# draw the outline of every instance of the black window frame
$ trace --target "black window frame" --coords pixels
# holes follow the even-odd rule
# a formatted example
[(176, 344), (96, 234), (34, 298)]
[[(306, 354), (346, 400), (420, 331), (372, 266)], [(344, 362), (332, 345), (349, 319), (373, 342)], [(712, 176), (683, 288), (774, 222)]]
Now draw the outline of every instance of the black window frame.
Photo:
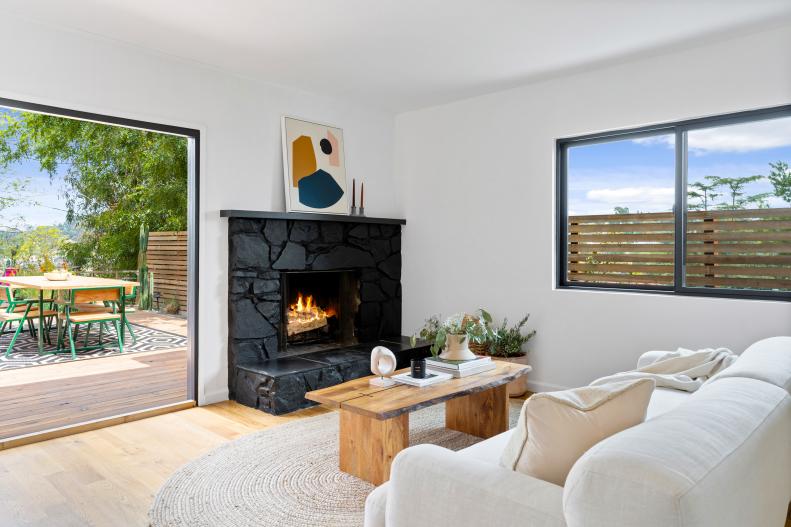
[[(786, 301), (791, 300), (791, 291), (779, 291), (693, 287), (684, 286), (686, 251), (687, 195), (687, 131), (787, 117), (791, 117), (791, 104), (775, 107), (731, 113), (667, 123), (557, 139), (555, 156), (556, 180), (556, 288), (561, 289), (591, 290), (652, 293), (693, 296)], [(638, 284), (616, 284), (610, 285), (598, 283), (567, 282), (568, 256), (568, 192), (567, 177), (568, 151), (570, 147), (670, 134), (675, 134), (675, 175), (674, 220), (674, 284), (670, 286), (654, 286)]]

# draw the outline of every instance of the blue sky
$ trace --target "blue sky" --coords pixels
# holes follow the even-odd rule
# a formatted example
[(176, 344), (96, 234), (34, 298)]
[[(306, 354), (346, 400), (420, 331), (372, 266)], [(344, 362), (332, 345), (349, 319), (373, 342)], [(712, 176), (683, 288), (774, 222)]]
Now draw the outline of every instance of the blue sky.
[[(28, 180), (26, 190), (21, 196), (25, 198), (26, 203), (0, 211), (0, 225), (16, 224), (21, 217), (23, 226), (33, 227), (43, 225), (56, 225), (64, 222), (66, 215), (66, 206), (63, 191), (65, 187), (62, 170), (52, 178), (46, 173), (41, 171), (38, 162), (26, 160), (10, 167), (4, 172), (0, 172), (0, 178), (6, 180), (19, 178)], [(11, 110), (0, 107), (0, 113), (15, 113)]]
[[(569, 214), (599, 214), (612, 213), (615, 206), (626, 206), (633, 212), (658, 212), (672, 210), (674, 195), (675, 160), (673, 134), (642, 139), (618, 141), (574, 147), (569, 150), (568, 164)], [(759, 122), (693, 131), (689, 131), (688, 182), (702, 181), (705, 176), (738, 177), (758, 174), (767, 175), (770, 169), (768, 163), (781, 160), (791, 164), (791, 117)], [(764, 179), (745, 188), (748, 195), (774, 191), (771, 183)], [(788, 206), (781, 200), (773, 196), (767, 201), (771, 207)]]
[(49, 174), (41, 172), (37, 162), (26, 161), (10, 168), (3, 176), (4, 178), (13, 177), (28, 178), (29, 182), (23, 195), (29, 201), (25, 204), (3, 210), (0, 214), (4, 219), (9, 218), (22, 217), (27, 226), (56, 225), (65, 222), (66, 214), (66, 203), (61, 194), (61, 190), (64, 186), (63, 176), (59, 174), (50, 180)]

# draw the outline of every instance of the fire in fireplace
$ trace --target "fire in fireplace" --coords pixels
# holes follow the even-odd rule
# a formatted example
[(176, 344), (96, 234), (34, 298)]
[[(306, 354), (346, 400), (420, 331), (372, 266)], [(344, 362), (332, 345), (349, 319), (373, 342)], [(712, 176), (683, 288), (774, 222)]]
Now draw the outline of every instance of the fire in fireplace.
[(287, 334), (289, 338), (295, 337), (313, 331), (324, 331), (328, 329), (328, 319), (336, 316), (336, 310), (331, 305), (324, 308), (317, 305), (312, 294), (305, 295), (301, 292), (297, 292), (297, 302), (289, 306), (287, 317)]
[(282, 351), (292, 353), (299, 353), (323, 349), (339, 344), (347, 345), (356, 343), (356, 316), (359, 303), (359, 281), (355, 272), (349, 271), (331, 272), (301, 272), (283, 273), (283, 302), (285, 326), (285, 337), (280, 340), (285, 345)]

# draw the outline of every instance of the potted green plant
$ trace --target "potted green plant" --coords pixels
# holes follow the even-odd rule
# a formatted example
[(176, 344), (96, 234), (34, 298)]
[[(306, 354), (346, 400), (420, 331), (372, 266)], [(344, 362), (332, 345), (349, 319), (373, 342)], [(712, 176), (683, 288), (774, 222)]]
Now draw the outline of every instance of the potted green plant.
[[(523, 346), (536, 334), (535, 329), (525, 333), (524, 329), (529, 318), (529, 313), (516, 324), (509, 326), (507, 318), (504, 318), (501, 324), (494, 328), (490, 328), (489, 333), (491, 337), (491, 345), (488, 353), (496, 360), (522, 364), (527, 364), (528, 355)], [(524, 376), (508, 384), (508, 396), (513, 397), (521, 397), (527, 392), (527, 377)]]
[(166, 301), (165, 305), (165, 309), (166, 313), (171, 314), (179, 314), (180, 308), (181, 306), (179, 300), (174, 298), (171, 298)]
[(466, 314), (455, 314), (442, 321), (439, 315), (435, 315), (429, 318), (419, 332), (417, 336), (432, 343), (430, 349), (432, 356), (450, 360), (467, 360), (474, 359), (476, 355), (469, 349), (469, 343), (481, 343), (486, 342), (490, 339), (488, 325), (481, 317), (477, 317)]

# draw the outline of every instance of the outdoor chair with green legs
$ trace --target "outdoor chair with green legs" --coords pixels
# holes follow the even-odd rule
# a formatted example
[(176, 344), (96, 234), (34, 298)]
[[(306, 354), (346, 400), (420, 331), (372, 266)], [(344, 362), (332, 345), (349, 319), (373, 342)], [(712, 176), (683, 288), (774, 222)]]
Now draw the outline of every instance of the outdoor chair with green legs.
[[(0, 297), (4, 300), (2, 309), (7, 312), (13, 311), (18, 312), (22, 312), (26, 310), (27, 305), (32, 304), (33, 306), (26, 320), (30, 334), (33, 339), (37, 338), (34, 321), (38, 319), (38, 311), (39, 307), (37, 299), (24, 299), (17, 296), (19, 292), (19, 288), (14, 288), (9, 286), (5, 286)], [(44, 337), (47, 342), (51, 343), (48, 332), (50, 331), (55, 319), (56, 313), (52, 308), (55, 302), (54, 297), (42, 300), (45, 307), (45, 330)], [(4, 331), (0, 331), (1, 336)]]
[[(59, 315), (65, 326), (58, 342), (58, 351), (64, 350), (62, 345), (64, 336), (68, 335), (70, 350), (72, 358), (76, 358), (77, 349), (75, 343), (74, 328), (80, 325), (97, 323), (101, 326), (106, 323), (111, 323), (115, 326), (119, 351), (123, 354), (123, 342), (121, 326), (125, 319), (123, 312), (119, 312), (115, 309), (106, 309), (99, 311), (80, 309), (80, 305), (84, 306), (94, 302), (107, 302), (113, 305), (121, 303), (122, 288), (90, 288), (88, 289), (76, 289), (71, 291), (71, 297), (65, 307), (64, 311)], [(102, 333), (100, 330), (99, 345), (89, 349), (103, 348)]]
[[(118, 313), (120, 308), (120, 304), (106, 301), (100, 304), (96, 303), (74, 305), (81, 312), (89, 313), (102, 312), (111, 312)], [(124, 305), (127, 307), (136, 303), (137, 295), (137, 286), (127, 286), (124, 290)], [(123, 321), (125, 327), (129, 332), (132, 338), (132, 345), (136, 344), (136, 336), (128, 317), (124, 316)], [(84, 337), (84, 343), (87, 344), (91, 329), (91, 324), (88, 324)]]
[[(32, 334), (35, 338), (32, 321), (39, 319), (38, 300), (22, 300), (14, 298), (12, 289), (9, 287), (3, 287), (3, 295), (7, 304), (4, 311), (0, 312), (0, 335), (5, 334), (7, 325), (10, 328), (14, 322), (18, 323), (17, 328), (5, 353), (6, 358), (10, 355), (19, 335), (24, 327), (25, 322), (27, 321)], [(45, 339), (49, 342), (49, 330), (57, 313), (55, 310), (49, 309), (43, 310), (44, 326), (43, 330)]]

